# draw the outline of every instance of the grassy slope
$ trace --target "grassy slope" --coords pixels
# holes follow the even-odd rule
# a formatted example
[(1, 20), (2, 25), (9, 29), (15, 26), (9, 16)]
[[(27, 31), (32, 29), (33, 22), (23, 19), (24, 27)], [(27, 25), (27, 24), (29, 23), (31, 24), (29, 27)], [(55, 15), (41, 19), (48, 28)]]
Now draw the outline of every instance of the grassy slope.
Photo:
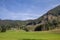
[(0, 33), (0, 40), (30, 40), (28, 39), (35, 40), (60, 40), (60, 33), (48, 32), (29, 32), (17, 31), (8, 31), (5, 33)]

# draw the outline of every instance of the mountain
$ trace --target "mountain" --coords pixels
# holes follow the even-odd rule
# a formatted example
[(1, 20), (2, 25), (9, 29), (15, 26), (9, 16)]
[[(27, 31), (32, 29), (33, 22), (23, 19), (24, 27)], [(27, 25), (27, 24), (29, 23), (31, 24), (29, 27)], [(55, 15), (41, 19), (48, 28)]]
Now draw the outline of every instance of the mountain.
[(35, 31), (40, 31), (47, 30), (51, 30), (56, 28), (60, 28), (60, 5), (50, 10), (42, 16), (34, 20), (34, 21), (36, 24), (37, 25), (32, 25), (33, 24), (32, 22), (31, 25), (29, 25), (28, 24), (26, 28), (29, 30), (29, 29)]
[(24, 20), (26, 21), (18, 20), (1, 20), (0, 18), (0, 29), (2, 26), (6, 27), (7, 30), (10, 30), (12, 28), (16, 29), (14, 28), (18, 29), (22, 29), (28, 31), (40, 31), (51, 30), (56, 28), (60, 28), (60, 5), (50, 10), (42, 16), (34, 20)]

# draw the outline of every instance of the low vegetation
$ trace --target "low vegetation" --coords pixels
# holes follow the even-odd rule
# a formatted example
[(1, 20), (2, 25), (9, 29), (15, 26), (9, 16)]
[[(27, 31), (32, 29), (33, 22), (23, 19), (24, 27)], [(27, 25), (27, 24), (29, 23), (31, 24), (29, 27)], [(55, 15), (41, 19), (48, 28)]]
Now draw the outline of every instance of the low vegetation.
[(60, 40), (60, 32), (59, 32), (55, 33), (57, 32), (47, 31), (35, 32), (26, 32), (22, 30), (18, 31), (20, 30), (12, 30), (8, 31), (4, 33), (0, 33), (0, 40)]

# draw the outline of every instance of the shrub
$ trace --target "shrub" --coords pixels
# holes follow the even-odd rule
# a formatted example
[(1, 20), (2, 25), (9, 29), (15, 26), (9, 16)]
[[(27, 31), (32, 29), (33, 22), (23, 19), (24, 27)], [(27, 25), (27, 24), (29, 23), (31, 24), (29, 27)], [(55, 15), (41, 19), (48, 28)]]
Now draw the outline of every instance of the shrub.
[(5, 26), (1, 26), (1, 32), (6, 32), (6, 27)]

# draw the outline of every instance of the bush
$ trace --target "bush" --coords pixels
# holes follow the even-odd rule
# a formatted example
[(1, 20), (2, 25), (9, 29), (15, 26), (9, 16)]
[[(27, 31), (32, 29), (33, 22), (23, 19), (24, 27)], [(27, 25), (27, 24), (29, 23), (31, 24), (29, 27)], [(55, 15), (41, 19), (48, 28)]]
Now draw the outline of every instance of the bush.
[(6, 32), (6, 27), (5, 26), (1, 26), (1, 32)]
[(25, 30), (26, 32), (30, 31), (26, 28), (22, 29)]

